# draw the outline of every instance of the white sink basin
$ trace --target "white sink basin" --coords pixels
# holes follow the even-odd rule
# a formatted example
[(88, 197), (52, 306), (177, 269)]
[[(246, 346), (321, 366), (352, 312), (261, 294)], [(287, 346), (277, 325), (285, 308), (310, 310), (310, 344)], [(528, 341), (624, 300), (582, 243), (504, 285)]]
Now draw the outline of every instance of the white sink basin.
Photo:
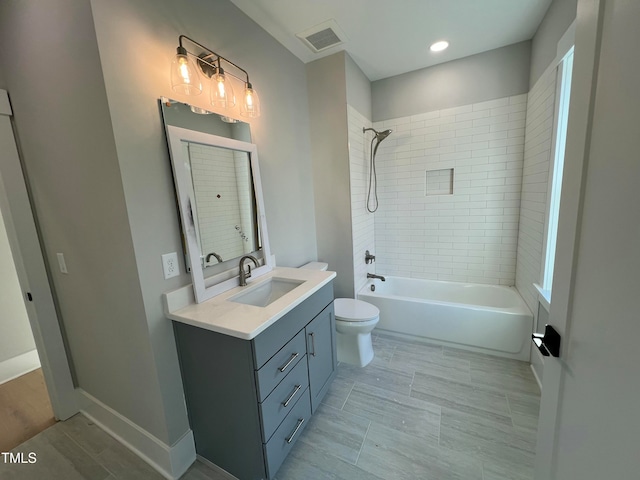
[(247, 290), (227, 299), (230, 301), (243, 304), (261, 307), (265, 307), (277, 300), (303, 283), (305, 281), (298, 280), (272, 277), (265, 281), (260, 283), (254, 287), (247, 287)]

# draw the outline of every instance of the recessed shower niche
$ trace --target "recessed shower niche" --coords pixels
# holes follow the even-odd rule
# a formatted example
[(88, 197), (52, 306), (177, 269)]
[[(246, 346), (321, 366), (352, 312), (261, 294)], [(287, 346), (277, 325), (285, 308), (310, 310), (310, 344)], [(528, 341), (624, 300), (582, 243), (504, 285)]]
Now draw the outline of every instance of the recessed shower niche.
[(453, 195), (454, 168), (446, 168), (448, 169), (426, 170), (426, 196), (439, 195)]

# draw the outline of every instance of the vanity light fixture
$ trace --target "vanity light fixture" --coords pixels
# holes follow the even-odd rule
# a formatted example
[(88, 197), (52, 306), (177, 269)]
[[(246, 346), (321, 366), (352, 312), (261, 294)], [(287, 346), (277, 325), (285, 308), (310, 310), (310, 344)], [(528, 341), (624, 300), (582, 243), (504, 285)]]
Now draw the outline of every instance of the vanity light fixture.
[(247, 82), (245, 86), (243, 103), (241, 105), (241, 109), (240, 111), (242, 116), (255, 118), (260, 116), (260, 103), (259, 98), (257, 93), (250, 82)]
[(240, 121), (232, 117), (224, 116), (221, 115), (220, 117), (221, 121), (226, 122), (224, 123), (234, 124), (239, 122)]
[[(224, 108), (229, 108), (235, 106), (236, 102), (236, 99), (231, 82), (226, 76), (222, 67), (218, 67), (217, 72), (212, 78), (211, 91), (211, 101), (212, 105), (218, 105)], [(219, 58), (217, 62), (221, 62)]]
[(199, 95), (202, 91), (202, 83), (196, 69), (194, 62), (189, 58), (187, 50), (180, 45), (177, 49), (177, 53), (172, 62), (171, 69), (171, 77), (172, 87), (174, 91), (188, 95)]
[(190, 110), (194, 113), (204, 115), (211, 114), (214, 113), (203, 108), (192, 105), (190, 106)]
[(441, 40), (443, 41), (438, 41), (434, 43), (430, 46), (430, 50), (433, 52), (439, 52), (444, 50), (449, 47), (449, 43), (447, 41)]
[[(260, 104), (258, 95), (250, 82), (248, 72), (241, 67), (188, 37), (180, 34), (177, 52), (171, 66), (171, 77), (172, 87), (174, 91), (188, 95), (198, 95), (204, 91), (199, 73), (210, 79), (210, 101), (213, 106), (225, 109), (232, 109), (236, 104), (236, 98), (233, 87), (231, 77), (238, 79), (244, 84), (243, 97), (240, 106), (240, 115), (254, 118), (260, 116)], [(205, 52), (197, 54), (187, 50), (183, 45), (184, 39)], [(243, 74), (245, 79), (224, 70), (222, 66), (224, 62)]]

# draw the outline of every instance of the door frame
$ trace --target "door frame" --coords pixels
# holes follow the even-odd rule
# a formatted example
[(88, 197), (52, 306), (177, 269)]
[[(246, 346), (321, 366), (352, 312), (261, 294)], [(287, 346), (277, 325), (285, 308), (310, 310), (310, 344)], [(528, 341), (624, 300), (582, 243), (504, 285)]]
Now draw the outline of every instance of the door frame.
[(536, 451), (535, 480), (549, 480), (554, 478), (555, 466), (557, 459), (557, 429), (561, 387), (568, 368), (564, 360), (568, 353), (571, 317), (579, 246), (583, 203), (592, 127), (602, 27), (602, 11), (604, 0), (578, 0), (573, 71), (563, 179), (553, 282), (553, 291), (549, 314), (549, 324), (553, 325), (562, 337), (560, 357), (545, 357)]
[[(54, 415), (59, 420), (65, 420), (79, 412), (75, 389), (65, 346), (37, 229), (10, 119), (12, 112), (7, 91), (0, 89), (0, 145), (2, 149), (0, 160), (0, 203), (8, 238), (27, 312), (41, 364)], [(28, 300), (27, 294), (31, 295), (32, 301)]]

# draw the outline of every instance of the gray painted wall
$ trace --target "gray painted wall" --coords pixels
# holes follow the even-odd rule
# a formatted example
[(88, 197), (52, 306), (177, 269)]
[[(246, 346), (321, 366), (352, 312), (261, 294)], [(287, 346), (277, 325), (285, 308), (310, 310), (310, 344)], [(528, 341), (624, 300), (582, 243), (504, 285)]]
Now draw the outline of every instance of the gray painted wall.
[(198, 1), (117, 0), (91, 2), (124, 195), (150, 342), (156, 364), (170, 444), (175, 441), (187, 430), (181, 414), (184, 409), (182, 389), (171, 323), (164, 316), (161, 303), (161, 293), (191, 282), (185, 273), (166, 282), (163, 278), (160, 254), (181, 250), (180, 233), (169, 158), (157, 104), (158, 97), (165, 96), (210, 108), (206, 92), (198, 97), (179, 96), (170, 89), (169, 68), (180, 34), (184, 34), (224, 55), (247, 70), (262, 102), (262, 117), (251, 121), (252, 138), (258, 146), (271, 247), (280, 265), (295, 266), (317, 258), (305, 66), (299, 60), (227, 0)]
[[(0, 51), (0, 61), (13, 102), (16, 123), (54, 283), (80, 387), (165, 443), (172, 445), (189, 429), (171, 323), (162, 314), (161, 293), (191, 282), (186, 273), (165, 282), (159, 256), (182, 248), (169, 159), (157, 100), (161, 96), (176, 98), (169, 85), (169, 68), (180, 34), (186, 34), (220, 52), (247, 69), (261, 97), (263, 117), (251, 122), (253, 140), (258, 144), (271, 245), (281, 265), (295, 266), (317, 258), (305, 66), (227, 0), (181, 2), (56, 0), (43, 4), (34, 0), (11, 0), (0, 3), (0, 39), (13, 48)], [(60, 275), (55, 260), (56, 252), (64, 252), (70, 274)], [(52, 53), (36, 63), (29, 59), (40, 57), (42, 45), (49, 45)], [(212, 29), (211, 19), (225, 18)], [(47, 82), (41, 81), (43, 68), (47, 73)]]
[(371, 120), (372, 116), (372, 100), (371, 83), (366, 76), (352, 58), (345, 52), (346, 95), (347, 103), (353, 107), (366, 118)]
[(532, 88), (543, 73), (556, 56), (557, 50), (557, 43), (576, 17), (577, 4), (577, 0), (553, 0), (538, 29), (532, 40), (531, 55), (531, 67), (530, 72), (529, 87)]
[(334, 283), (336, 297), (354, 297), (354, 276), (353, 265), (349, 166), (348, 145), (346, 64), (344, 51), (335, 54), (307, 64), (312, 154), (313, 158), (313, 178), (315, 194), (315, 211), (318, 251), (318, 260), (329, 263), (329, 269), (337, 272), (337, 277)]
[[(0, 63), (12, 102), (18, 138), (49, 265), (77, 377), (78, 386), (163, 441), (169, 441), (157, 371), (161, 366), (157, 365), (151, 347), (121, 179), (89, 2), (73, 0), (8, 0), (0, 3), (0, 42), (11, 47), (0, 50)], [(69, 274), (61, 275), (55, 259), (57, 251), (64, 253)], [(172, 414), (182, 417), (183, 433), (187, 427), (185, 406), (178, 405)], [(49, 54), (41, 55), (45, 45)]]
[(13, 358), (36, 348), (29, 322), (15, 266), (9, 244), (7, 233), (1, 211), (0, 213), (0, 333), (0, 362)]
[(529, 92), (529, 70), (531, 42), (526, 41), (431, 67), (376, 81), (371, 84), (373, 121), (377, 121), (401, 117), (516, 95)]

